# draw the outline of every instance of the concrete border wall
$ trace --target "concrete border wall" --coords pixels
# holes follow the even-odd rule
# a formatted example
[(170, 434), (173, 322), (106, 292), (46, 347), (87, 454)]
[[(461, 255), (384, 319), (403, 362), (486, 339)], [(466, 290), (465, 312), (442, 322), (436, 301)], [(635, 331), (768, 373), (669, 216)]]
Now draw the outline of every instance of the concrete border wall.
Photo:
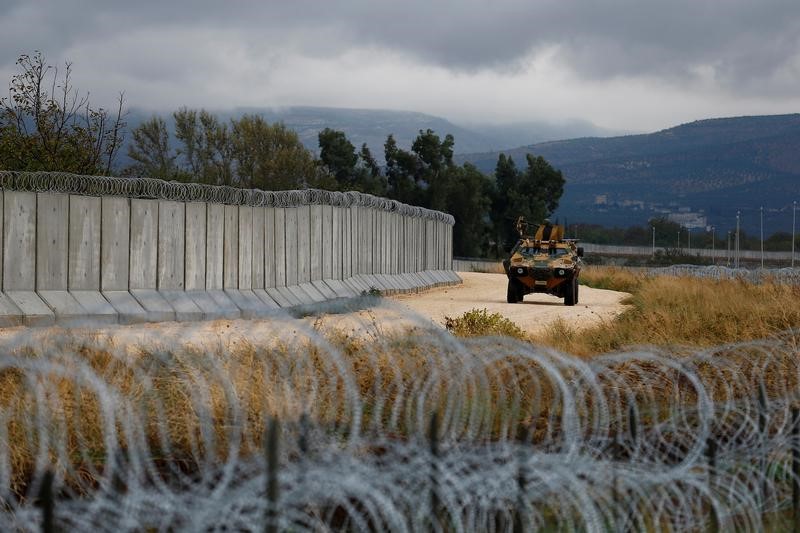
[[(376, 289), (387, 294), (420, 290), (461, 282), (452, 269), (452, 217), (357, 193), (239, 191), (231, 203), (202, 200), (211, 193), (202, 186), (186, 189), (181, 197), (170, 184), (167, 194), (149, 194), (108, 195), (123, 179), (86, 177), (102, 194), (75, 191), (76, 177), (48, 193), (39, 183), (33, 192), (19, 178), (25, 174), (0, 172), (0, 328), (21, 325), (77, 324), (89, 320), (117, 323), (266, 316), (278, 309), (355, 296)], [(259, 204), (253, 197), (271, 199)]]

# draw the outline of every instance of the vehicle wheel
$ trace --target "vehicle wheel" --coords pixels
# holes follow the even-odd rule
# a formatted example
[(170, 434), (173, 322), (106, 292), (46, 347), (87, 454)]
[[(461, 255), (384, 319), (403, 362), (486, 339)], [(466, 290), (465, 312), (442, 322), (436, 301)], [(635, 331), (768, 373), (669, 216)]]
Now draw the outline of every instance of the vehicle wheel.
[(575, 303), (578, 304), (579, 302), (579, 282), (577, 278), (575, 278)]
[(513, 280), (509, 279), (508, 283), (507, 294), (507, 303), (517, 303), (517, 291)]
[(523, 301), (524, 295), (525, 294), (524, 290), (524, 286), (522, 282), (518, 282), (516, 283), (517, 293), (517, 303), (519, 303)]
[(507, 303), (518, 303), (522, 301), (523, 297), (523, 289), (519, 281), (513, 279), (509, 279), (508, 287), (507, 292)]
[(569, 306), (574, 306), (577, 302), (577, 279), (573, 278), (566, 283), (564, 289), (564, 305)]

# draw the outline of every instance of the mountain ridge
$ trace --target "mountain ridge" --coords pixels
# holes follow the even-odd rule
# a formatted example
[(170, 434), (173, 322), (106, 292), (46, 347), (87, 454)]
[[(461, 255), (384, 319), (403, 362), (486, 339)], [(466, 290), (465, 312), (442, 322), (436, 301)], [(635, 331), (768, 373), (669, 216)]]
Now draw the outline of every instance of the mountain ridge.
[[(737, 211), (747, 214), (746, 226), (753, 231), (753, 215), (762, 205), (768, 210), (771, 224), (776, 228), (786, 228), (791, 221), (785, 211), (800, 194), (800, 114), (784, 114), (701, 119), (650, 133), (604, 138), (590, 137), (539, 143), (502, 151), (521, 166), (527, 153), (543, 157), (563, 172), (567, 183), (558, 216), (575, 220), (584, 217), (598, 223), (628, 225), (644, 223), (650, 218), (677, 212), (691, 212), (707, 219), (708, 225), (729, 225), (734, 223)], [(459, 162), (469, 161), (485, 172), (492, 172), (500, 151), (463, 155), (456, 157)]]
[[(318, 132), (327, 127), (344, 131), (348, 138), (357, 148), (366, 142), (376, 159), (383, 162), (383, 146), (389, 134), (393, 134), (399, 147), (409, 149), (420, 130), (431, 129), (442, 137), (450, 132), (455, 138), (454, 153), (472, 153), (499, 149), (559, 138), (576, 131), (604, 134), (616, 133), (585, 121), (575, 120), (562, 125), (541, 121), (525, 122), (503, 125), (474, 122), (463, 125), (445, 118), (421, 112), (383, 109), (338, 108), (314, 106), (289, 106), (285, 107), (240, 107), (224, 110), (207, 109), (225, 122), (246, 114), (259, 114), (269, 122), (282, 122), (297, 133), (306, 148), (318, 152)], [(133, 108), (129, 111), (127, 123), (131, 130), (154, 115), (163, 118), (172, 131), (172, 113)]]

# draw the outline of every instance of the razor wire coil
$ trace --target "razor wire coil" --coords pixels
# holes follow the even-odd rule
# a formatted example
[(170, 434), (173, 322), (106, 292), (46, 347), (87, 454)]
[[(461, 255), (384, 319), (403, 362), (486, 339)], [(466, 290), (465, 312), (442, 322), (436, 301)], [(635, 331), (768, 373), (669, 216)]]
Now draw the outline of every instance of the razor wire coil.
[[(790, 506), (794, 456), (800, 452), (796, 414), (800, 393), (799, 332), (787, 332), (773, 339), (723, 346), (681, 355), (662, 349), (643, 349), (582, 360), (505, 338), (455, 339), (443, 332), (419, 331), (412, 340), (415, 348), (387, 364), (385, 350), (397, 340), (375, 337), (356, 358), (331, 345), (312, 328), (278, 318), (271, 323), (246, 323), (234, 334), (212, 333), (190, 324), (175, 332), (153, 331), (136, 340), (133, 332), (120, 328), (117, 338), (66, 332), (39, 336), (24, 331), (0, 341), (0, 375), (23, 392), (20, 400), (0, 407), (0, 517), (11, 527), (35, 530), (40, 515), (33, 496), (49, 463), (57, 465), (55, 484), (61, 496), (55, 513), (61, 525), (76, 530), (263, 530), (264, 517), (273, 510), (278, 530), (428, 531), (448, 527), (454, 531), (513, 531), (517, 519), (529, 530), (542, 528), (593, 531), (708, 531), (713, 511), (721, 530), (760, 531), (768, 515), (785, 513)], [(270, 397), (282, 420), (278, 506), (271, 507), (264, 494), (266, 464), (257, 446), (263, 427), (253, 422), (260, 399), (251, 387), (262, 382), (281, 394)], [(13, 461), (32, 463), (28, 492), (20, 498), (11, 475)], [(71, 415), (86, 422), (70, 428), (63, 419), (65, 383), (82, 394)], [(228, 347), (243, 340), (254, 343), (243, 359)], [(431, 436), (427, 414), (439, 411), (438, 434)], [(31, 457), (12, 454), (10, 442), (31, 450)], [(135, 339), (146, 352), (133, 357), (127, 347)], [(163, 388), (169, 376), (183, 394)], [(89, 432), (90, 419), (101, 429), (98, 436)], [(180, 413), (172, 401), (183, 401), (187, 412)], [(276, 350), (276, 338), (289, 344)]]
[(183, 202), (200, 202), (258, 207), (291, 208), (310, 205), (328, 205), (341, 208), (362, 207), (453, 225), (455, 221), (452, 215), (438, 211), (402, 203), (394, 200), (354, 191), (341, 192), (316, 189), (273, 191), (170, 181), (140, 177), (124, 177), (92, 176), (58, 172), (36, 172), (0, 171), (0, 189), (39, 193), (57, 193), (88, 196), (118, 196), (141, 199), (152, 199)]

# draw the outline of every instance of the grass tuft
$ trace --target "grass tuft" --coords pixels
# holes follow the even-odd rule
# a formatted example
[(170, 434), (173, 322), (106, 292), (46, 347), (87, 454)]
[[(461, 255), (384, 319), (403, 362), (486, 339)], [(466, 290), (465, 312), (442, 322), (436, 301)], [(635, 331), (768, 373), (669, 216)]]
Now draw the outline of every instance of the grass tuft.
[(473, 309), (456, 318), (449, 317), (445, 316), (445, 328), (456, 336), (464, 337), (487, 336), (506, 336), (518, 339), (523, 339), (527, 338), (526, 334), (515, 323), (498, 313), (489, 314), (487, 309)]

